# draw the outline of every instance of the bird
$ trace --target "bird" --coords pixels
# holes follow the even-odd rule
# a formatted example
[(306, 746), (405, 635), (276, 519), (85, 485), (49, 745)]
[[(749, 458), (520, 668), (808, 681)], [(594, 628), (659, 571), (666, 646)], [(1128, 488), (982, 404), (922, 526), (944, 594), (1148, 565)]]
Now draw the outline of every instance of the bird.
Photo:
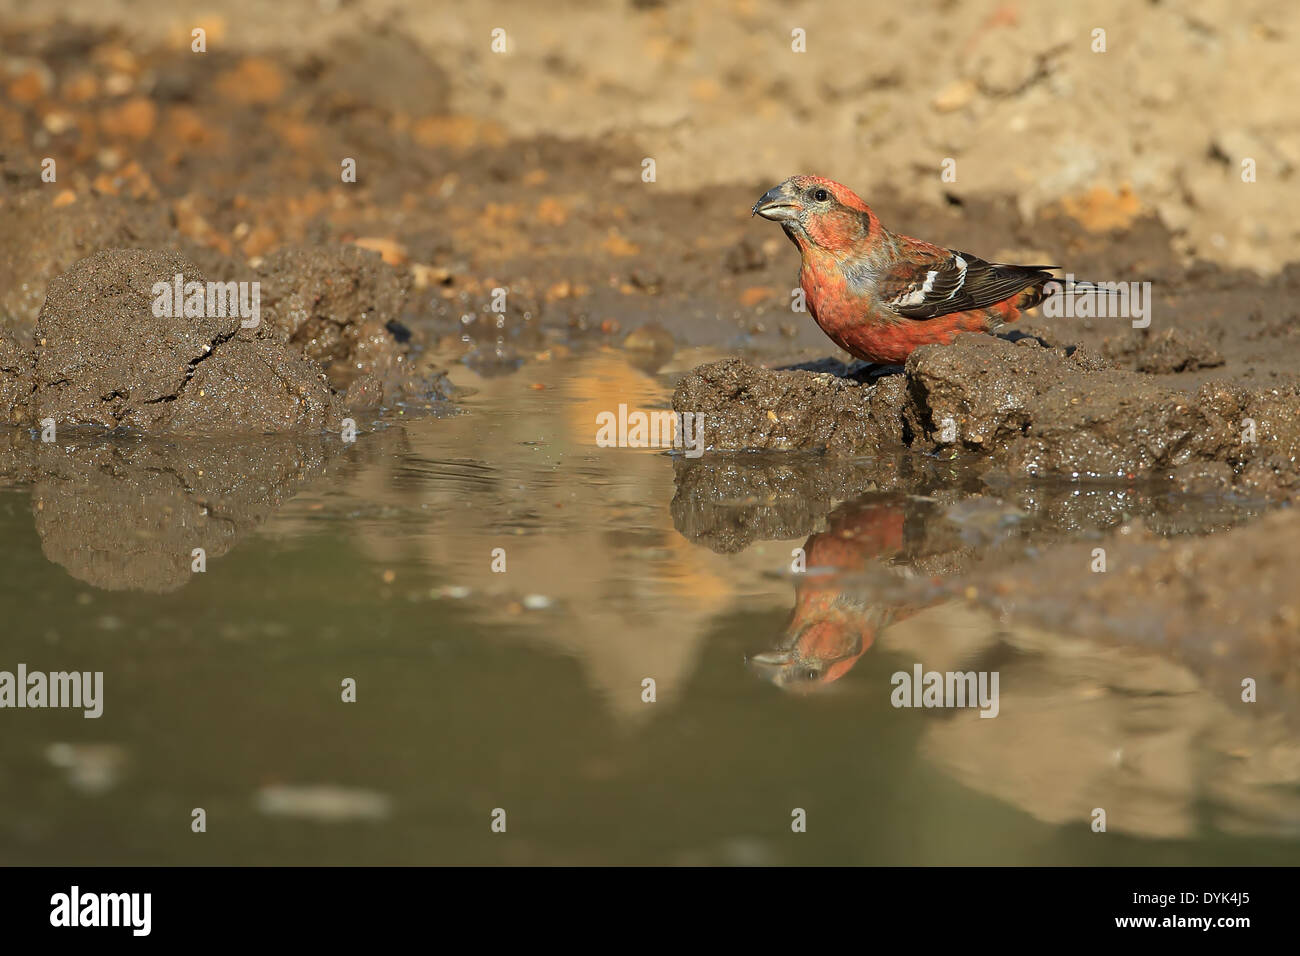
[(821, 691), (850, 672), (884, 630), (921, 610), (921, 604), (892, 591), (883, 581), (905, 578), (911, 552), (906, 529), (909, 513), (915, 514), (916, 501), (898, 495), (879, 495), (844, 503), (827, 517), (827, 530), (810, 535), (804, 546), (806, 572), (795, 577), (795, 606), (778, 648), (751, 656), (747, 663), (757, 675), (788, 692), (805, 693)]
[(848, 187), (823, 177), (794, 176), (767, 191), (752, 207), (752, 214), (778, 222), (801, 254), (800, 283), (808, 310), (822, 331), (840, 347), (858, 359), (881, 365), (902, 365), (916, 348), (929, 344), (950, 344), (960, 332), (994, 332), (1052, 293), (1046, 284), (1061, 281), (1052, 272), (1058, 266), (1002, 264), (889, 231), (863, 200)]

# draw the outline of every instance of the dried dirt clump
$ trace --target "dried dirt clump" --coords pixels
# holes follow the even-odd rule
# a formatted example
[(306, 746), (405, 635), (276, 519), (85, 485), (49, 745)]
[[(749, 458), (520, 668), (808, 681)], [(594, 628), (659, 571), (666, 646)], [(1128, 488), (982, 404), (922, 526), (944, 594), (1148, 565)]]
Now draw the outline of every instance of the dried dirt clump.
[(257, 334), (290, 346), (320, 364), (333, 387), (344, 392), (359, 375), (371, 375), (381, 379), (398, 374), (409, 350), (410, 332), (398, 322), (410, 290), (410, 272), (386, 264), (378, 254), (352, 245), (313, 247), (289, 247), (270, 254), (259, 269), (264, 323)]
[(297, 352), (269, 338), (241, 337), (240, 317), (155, 315), (155, 283), (172, 284), (177, 274), (188, 282), (206, 283), (197, 266), (179, 254), (144, 250), (108, 250), (89, 256), (52, 281), (38, 319), (33, 343), (32, 388), (26, 416), (34, 423), (53, 418), (56, 425), (126, 427), (153, 432), (201, 433), (264, 432), (324, 428), (331, 412), (332, 392), (319, 368)]

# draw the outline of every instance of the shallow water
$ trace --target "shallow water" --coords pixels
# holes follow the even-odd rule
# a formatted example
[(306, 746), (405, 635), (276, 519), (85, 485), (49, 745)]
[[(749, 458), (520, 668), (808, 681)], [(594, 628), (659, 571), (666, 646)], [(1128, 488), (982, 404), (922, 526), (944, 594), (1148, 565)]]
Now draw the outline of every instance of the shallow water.
[[(78, 440), (14, 453), (0, 501), (4, 669), (103, 671), (103, 717), (49, 709), (0, 710), (0, 861), (10, 863), (1293, 863), (1300, 859), (1300, 750), (1286, 707), (1232, 708), (1194, 656), (1172, 658), (1154, 641), (1059, 635), (1007, 620), (951, 583), (972, 562), (1093, 534), (1137, 514), (1171, 534), (1205, 534), (1253, 516), (1252, 503), (1172, 499), (1158, 490), (1078, 485), (990, 490), (950, 462), (901, 455), (841, 464), (801, 457), (685, 460), (656, 450), (596, 447), (594, 416), (617, 407), (667, 408), (673, 370), (702, 360), (688, 353), (657, 376), (636, 370), (617, 352), (598, 352), (486, 379), (461, 366), (454, 377), (474, 390), (455, 416), (396, 418), (345, 447), (333, 438), (248, 445)], [(999, 673), (997, 718), (981, 719), (978, 709), (893, 707), (891, 678), (922, 669)], [(206, 571), (192, 572), (192, 547), (205, 548)], [(1091, 830), (1095, 807), (1107, 811), (1106, 833)], [(790, 573), (796, 548), (806, 553), (807, 573)], [(806, 833), (791, 832), (795, 808), (806, 811)], [(195, 807), (206, 811), (206, 833), (190, 828)], [(347, 679), (356, 680), (356, 702), (340, 700)], [(507, 832), (492, 832), (498, 808)]]

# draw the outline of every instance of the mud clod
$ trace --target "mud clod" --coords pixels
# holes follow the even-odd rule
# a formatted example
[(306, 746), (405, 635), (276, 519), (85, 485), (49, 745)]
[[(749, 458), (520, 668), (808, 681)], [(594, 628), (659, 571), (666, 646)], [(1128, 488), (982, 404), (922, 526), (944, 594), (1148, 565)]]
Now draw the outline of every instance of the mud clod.
[(343, 392), (360, 373), (382, 377), (393, 374), (406, 351), (411, 334), (401, 325), (396, 333), (388, 326), (399, 317), (411, 288), (410, 273), (385, 264), (378, 254), (347, 245), (320, 249), (286, 248), (269, 255), (259, 271), (262, 284), (263, 326), (258, 335), (291, 345), (322, 366), (331, 385)]
[(1148, 374), (1172, 374), (1222, 366), (1226, 360), (1204, 332), (1171, 328), (1154, 335), (1147, 330), (1135, 330), (1133, 334), (1123, 339), (1107, 341), (1103, 349), (1107, 357), (1126, 367)]
[(762, 244), (757, 239), (747, 236), (729, 248), (726, 253), (723, 262), (726, 272), (736, 275), (764, 269), (768, 264), (771, 258)]
[(36, 326), (30, 418), (36, 422), (49, 418), (59, 424), (203, 434), (321, 428), (326, 424), (332, 393), (318, 369), (295, 352), (270, 339), (238, 340), (240, 317), (161, 317), (154, 314), (154, 283), (170, 284), (178, 273), (187, 282), (206, 282), (198, 267), (180, 254), (142, 250), (107, 250), (88, 257), (52, 281)]
[(673, 398), (677, 412), (704, 412), (706, 441), (711, 451), (774, 450), (823, 450), (836, 455), (867, 455), (904, 442), (914, 448), (983, 459), (986, 467), (1015, 475), (1120, 478), (1163, 478), (1202, 487), (1209, 483), (1269, 494), (1300, 485), (1300, 385), (1261, 389), (1230, 382), (1206, 382), (1194, 391), (1179, 390), (1143, 374), (1112, 368), (1081, 348), (1029, 348), (996, 337), (965, 335), (949, 346), (928, 346), (913, 352), (903, 374), (883, 377), (867, 384), (825, 373), (759, 369), (734, 359), (702, 366), (683, 378)]
[(31, 352), (18, 343), (17, 337), (0, 327), (0, 424), (18, 424), (25, 418), (32, 388)]
[[(1227, 382), (1209, 382), (1192, 392), (1173, 388), (1136, 373), (1094, 368), (1086, 356), (1061, 350), (1022, 350), (998, 339), (962, 335), (952, 346), (917, 349), (906, 366), (912, 405), (904, 411), (918, 436), (941, 441), (945, 421), (953, 424), (955, 446), (987, 456), (992, 465), (1012, 474), (1118, 478), (1174, 478), (1208, 475), (1204, 465), (1228, 465), (1236, 482), (1264, 492), (1293, 485), (1299, 477), (1296, 464), (1300, 448), (1298, 387), (1262, 391)], [(1267, 422), (1268, 440), (1250, 441), (1246, 421)]]
[(873, 388), (823, 372), (761, 370), (735, 358), (700, 366), (680, 382), (673, 398), (673, 408), (680, 413), (703, 413), (706, 447), (716, 451), (781, 450), (824, 450), (833, 454), (853, 454), (903, 441), (903, 422), (896, 413), (903, 386), (897, 379), (886, 379)]

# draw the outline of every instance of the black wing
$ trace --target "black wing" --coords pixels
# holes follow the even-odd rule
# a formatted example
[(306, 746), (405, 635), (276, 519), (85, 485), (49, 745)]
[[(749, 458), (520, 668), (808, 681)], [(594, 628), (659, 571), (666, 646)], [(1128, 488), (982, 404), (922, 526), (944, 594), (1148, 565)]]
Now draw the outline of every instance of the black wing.
[(878, 295), (887, 307), (908, 318), (925, 320), (952, 313), (983, 308), (1005, 300), (1024, 290), (1057, 278), (1049, 271), (1058, 267), (1043, 265), (1026, 266), (992, 263), (966, 253), (935, 248), (935, 254), (925, 258), (918, 257), (901, 263), (883, 276), (878, 283)]

